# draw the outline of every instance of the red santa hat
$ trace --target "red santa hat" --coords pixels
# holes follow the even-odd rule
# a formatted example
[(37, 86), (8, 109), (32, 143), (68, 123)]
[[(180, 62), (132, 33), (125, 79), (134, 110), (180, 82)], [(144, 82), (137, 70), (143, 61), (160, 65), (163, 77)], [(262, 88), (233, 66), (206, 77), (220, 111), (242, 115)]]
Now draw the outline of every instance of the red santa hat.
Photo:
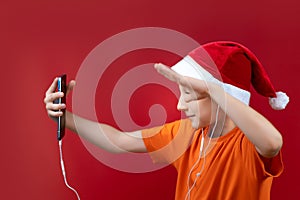
[(237, 43), (224, 41), (226, 42), (216, 42), (208, 43), (199, 47), (191, 52), (178, 63), (172, 67), (173, 70), (182, 75), (192, 77), (198, 79), (214, 82), (223, 86), (224, 90), (231, 95), (248, 105), (250, 100), (250, 86), (252, 85), (257, 92), (262, 95), (269, 98), (269, 102), (272, 108), (276, 110), (280, 110), (284, 109), (289, 101), (289, 97), (283, 92), (276, 92), (267, 74), (262, 65), (254, 54), (247, 48)]

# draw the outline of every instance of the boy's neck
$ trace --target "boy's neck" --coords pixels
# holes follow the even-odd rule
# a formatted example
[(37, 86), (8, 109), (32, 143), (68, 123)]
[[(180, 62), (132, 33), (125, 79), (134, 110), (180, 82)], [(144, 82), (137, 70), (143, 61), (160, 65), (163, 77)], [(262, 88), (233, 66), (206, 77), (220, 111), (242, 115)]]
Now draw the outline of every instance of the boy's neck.
[[(215, 128), (214, 133), (209, 133), (210, 137), (212, 136), (214, 138), (226, 135), (227, 134), (236, 127), (235, 123), (228, 117), (226, 117), (224, 124), (222, 123), (218, 123), (216, 127)], [(211, 129), (210, 129), (212, 132), (214, 124), (211, 124)], [(219, 134), (214, 134), (217, 133)]]

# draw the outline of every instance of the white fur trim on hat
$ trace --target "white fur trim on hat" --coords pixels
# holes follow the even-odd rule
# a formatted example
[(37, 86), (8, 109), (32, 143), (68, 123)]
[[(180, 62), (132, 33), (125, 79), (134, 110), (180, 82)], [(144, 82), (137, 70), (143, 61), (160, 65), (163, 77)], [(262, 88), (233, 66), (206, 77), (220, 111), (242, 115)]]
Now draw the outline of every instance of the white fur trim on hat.
[(280, 92), (276, 92), (276, 97), (272, 98), (269, 98), (269, 103), (274, 110), (281, 110), (285, 109), (285, 108), (289, 101), (289, 97), (286, 94), (286, 93), (279, 91)]
[(247, 105), (249, 105), (250, 97), (250, 92), (247, 91), (230, 84), (224, 83), (220, 81), (214, 77), (207, 71), (201, 66), (192, 58), (190, 56), (186, 56), (180, 61), (172, 67), (173, 70), (178, 73), (184, 76), (191, 77), (197, 79), (215, 83), (223, 87), (225, 92), (236, 98)]

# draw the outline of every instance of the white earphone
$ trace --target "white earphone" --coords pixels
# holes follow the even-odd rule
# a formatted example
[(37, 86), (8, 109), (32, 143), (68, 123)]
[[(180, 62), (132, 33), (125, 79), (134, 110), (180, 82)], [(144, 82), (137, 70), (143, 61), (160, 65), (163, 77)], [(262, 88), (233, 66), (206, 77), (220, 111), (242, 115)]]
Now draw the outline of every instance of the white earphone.
[(60, 162), (62, 173), (64, 180), (66, 186), (76, 194), (78, 200), (80, 200), (80, 197), (78, 193), (74, 188), (69, 185), (67, 181), (66, 172), (63, 159), (62, 148), (62, 140), (59, 140), (59, 150), (60, 158)]
[[(219, 110), (219, 106), (218, 104), (216, 115), (216, 121), (212, 130), (211, 135), (209, 139), (209, 141), (204, 151), (203, 151), (204, 147), (204, 134), (203, 129), (202, 127), (201, 137), (201, 141), (200, 145), (199, 154), (197, 161), (194, 164), (189, 172), (188, 177), (187, 183), (188, 189), (188, 191), (185, 197), (185, 200), (190, 200), (190, 194), (196, 183), (196, 182), (201, 175), (204, 169), (206, 158), (206, 152), (211, 142), (211, 140), (215, 131), (216, 126), (218, 121)], [(197, 174), (196, 172), (196, 177), (191, 187), (190, 186), (190, 178), (191, 174), (195, 167), (197, 165), (201, 158), (203, 152), (204, 152), (204, 157), (202, 166), (199, 172)]]

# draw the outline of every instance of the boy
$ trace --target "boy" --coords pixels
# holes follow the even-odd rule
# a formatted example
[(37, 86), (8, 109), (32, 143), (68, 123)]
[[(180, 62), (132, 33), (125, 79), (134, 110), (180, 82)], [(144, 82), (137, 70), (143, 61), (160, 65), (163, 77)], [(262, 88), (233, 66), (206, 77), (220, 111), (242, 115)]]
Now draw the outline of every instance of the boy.
[[(282, 144), (282, 137), (276, 128), (264, 117), (248, 106), (250, 95), (249, 91), (251, 83), (260, 94), (270, 97), (273, 109), (283, 109), (288, 101), (288, 97), (283, 93), (276, 93), (270, 81), (258, 60), (248, 49), (239, 44), (231, 42), (212, 42), (196, 49), (170, 69), (162, 64), (155, 65), (157, 71), (179, 85), (180, 93), (177, 109), (186, 113), (187, 119), (179, 120), (162, 126), (124, 134), (120, 131), (110, 126), (76, 117), (76, 128), (73, 119), (74, 115), (66, 110), (66, 127), (98, 146), (108, 151), (118, 153), (127, 152), (149, 152), (154, 162), (166, 162), (171, 164), (177, 169), (178, 175), (175, 199), (218, 199), (222, 200), (231, 199), (270, 199), (270, 190), (273, 177), (280, 175), (283, 169), (280, 151)], [(54, 100), (64, 95), (55, 91), (57, 80), (56, 78), (46, 93), (44, 100), (49, 117), (55, 118), (63, 114), (58, 109), (65, 109), (65, 105), (53, 104)], [(71, 81), (68, 87), (68, 92), (72, 89), (75, 81)]]

